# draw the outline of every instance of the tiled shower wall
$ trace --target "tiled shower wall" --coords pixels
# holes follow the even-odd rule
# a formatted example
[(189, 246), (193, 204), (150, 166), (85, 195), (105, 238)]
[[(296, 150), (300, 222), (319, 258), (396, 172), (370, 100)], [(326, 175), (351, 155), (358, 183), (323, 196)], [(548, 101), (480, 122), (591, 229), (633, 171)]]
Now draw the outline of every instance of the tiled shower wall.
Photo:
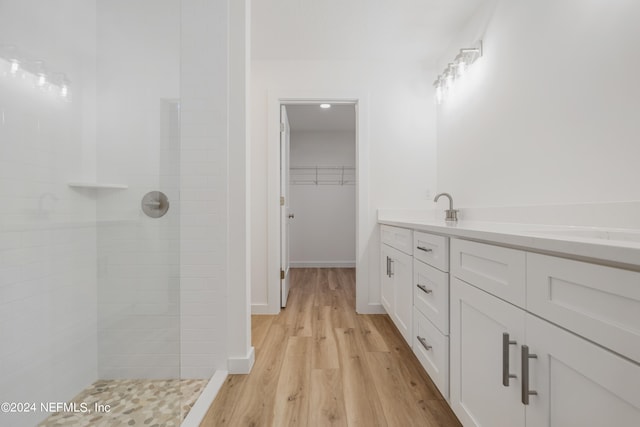
[[(126, 190), (103, 190), (97, 204), (98, 232), (98, 339), (99, 377), (103, 379), (124, 378), (180, 378), (179, 243), (180, 103), (180, 0), (98, 1), (97, 15), (98, 89), (98, 177), (101, 182), (120, 183), (129, 186)], [(141, 199), (149, 191), (161, 191), (167, 195), (170, 203), (169, 211), (161, 218), (150, 218), (141, 211)]]
[[(126, 190), (103, 192), (98, 202), (99, 348), (99, 373), (102, 378), (210, 378), (216, 370), (227, 368), (227, 320), (228, 99), (228, 12), (226, 0), (136, 0), (99, 1), (98, 58), (99, 83), (98, 176), (102, 182), (122, 182), (130, 187)], [(154, 190), (166, 192), (171, 204), (168, 214), (161, 219), (150, 219), (140, 212), (140, 200), (145, 193)], [(100, 29), (111, 30), (112, 34), (102, 34)]]
[(181, 373), (183, 378), (210, 378), (216, 370), (227, 370), (227, 304), (228, 184), (228, 80), (229, 54), (228, 49), (229, 13), (227, 0), (182, 0), (182, 20), (181, 127), (182, 131), (180, 168), (181, 216), (180, 232), (181, 238), (180, 259), (181, 281)]
[[(68, 399), (97, 377), (96, 298), (96, 256), (95, 191), (70, 188), (67, 183), (84, 179), (95, 171), (82, 159), (96, 156), (90, 147), (95, 144), (95, 133), (83, 126), (95, 118), (95, 98), (93, 92), (82, 89), (95, 81), (95, 61), (91, 54), (95, 49), (94, 6), (89, 2), (75, 0), (66, 2), (75, 12), (70, 14), (53, 2), (23, 0), (0, 2), (0, 43), (14, 44), (24, 58), (44, 60), (48, 69), (66, 73), (71, 83), (72, 102), (66, 102), (53, 93), (40, 90), (28, 79), (10, 76), (6, 62), (0, 60), (0, 395), (3, 401), (37, 402)], [(33, 425), (44, 414), (32, 413), (21, 416), (14, 414), (0, 414), (0, 425)]]
[[(0, 64), (0, 343), (0, 392), (5, 400), (66, 401), (98, 377), (172, 377), (209, 378), (215, 370), (227, 368), (227, 252), (228, 16), (227, 1), (173, 0), (69, 0), (63, 1), (17, 0), (0, 2), (0, 43), (13, 43), (34, 59), (44, 59), (51, 68), (65, 72), (71, 81), (72, 102), (63, 102), (7, 76), (7, 63)], [(143, 217), (140, 211), (141, 196), (152, 190), (164, 190), (173, 204), (167, 216), (157, 221)], [(87, 189), (67, 186), (70, 181), (127, 184), (128, 189)], [(46, 413), (13, 420), (3, 416), (1, 425), (32, 425)], [(117, 31), (106, 34), (107, 25), (116, 25)], [(182, 122), (178, 121), (180, 99)]]

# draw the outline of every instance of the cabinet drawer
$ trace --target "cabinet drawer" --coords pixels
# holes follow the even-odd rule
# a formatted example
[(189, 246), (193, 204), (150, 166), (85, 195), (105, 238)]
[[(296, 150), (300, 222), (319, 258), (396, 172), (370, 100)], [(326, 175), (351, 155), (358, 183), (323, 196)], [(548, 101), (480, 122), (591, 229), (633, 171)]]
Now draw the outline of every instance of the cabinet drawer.
[(526, 272), (525, 267), (525, 252), (496, 246), (458, 239), (451, 239), (451, 268), (454, 276), (464, 281), (516, 305), (525, 308), (525, 285)]
[(449, 394), (449, 342), (448, 337), (444, 335), (419, 311), (414, 308), (414, 336), (413, 349), (418, 359), (444, 397), (448, 400)]
[(449, 239), (446, 237), (415, 231), (413, 237), (413, 252), (414, 258), (422, 261), (440, 270), (447, 272), (449, 271)]
[(448, 273), (443, 272), (419, 261), (415, 261), (413, 267), (413, 290), (414, 296), (413, 300), (414, 306), (436, 326), (440, 331), (446, 335), (449, 333), (449, 277)]
[(537, 315), (640, 363), (640, 273), (539, 254), (527, 253), (527, 310)]
[(412, 256), (412, 230), (396, 227), (385, 225), (381, 225), (381, 242), (399, 250)]

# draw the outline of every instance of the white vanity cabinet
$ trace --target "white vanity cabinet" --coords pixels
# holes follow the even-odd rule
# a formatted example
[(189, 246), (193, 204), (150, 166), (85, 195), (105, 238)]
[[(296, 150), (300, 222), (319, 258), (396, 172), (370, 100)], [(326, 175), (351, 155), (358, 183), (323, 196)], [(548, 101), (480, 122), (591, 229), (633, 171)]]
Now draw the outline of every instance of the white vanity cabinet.
[[(602, 243), (543, 238), (512, 234), (512, 227), (507, 227), (504, 234), (487, 230), (500, 229), (499, 225), (475, 229), (472, 223), (457, 226), (417, 223), (413, 230), (410, 222), (392, 221), (399, 228), (382, 224), (383, 304), (429, 375), (445, 397), (464, 426), (505, 427), (603, 427), (640, 427), (640, 250), (633, 245), (612, 245), (610, 253)], [(412, 320), (402, 316), (412, 309)]]
[[(453, 239), (451, 245), (451, 320), (450, 336), (451, 354), (451, 406), (464, 426), (546, 427), (551, 426), (640, 426), (640, 366), (635, 358), (637, 348), (627, 343), (640, 329), (640, 312), (631, 309), (638, 304), (639, 273), (463, 240)], [(612, 310), (614, 301), (619, 310)], [(552, 323), (539, 316), (549, 317)]]
[(412, 337), (413, 291), (412, 281), (413, 273), (413, 261), (411, 252), (413, 237), (411, 230), (383, 225), (381, 229), (381, 298), (383, 306), (406, 341), (411, 345), (413, 341)]

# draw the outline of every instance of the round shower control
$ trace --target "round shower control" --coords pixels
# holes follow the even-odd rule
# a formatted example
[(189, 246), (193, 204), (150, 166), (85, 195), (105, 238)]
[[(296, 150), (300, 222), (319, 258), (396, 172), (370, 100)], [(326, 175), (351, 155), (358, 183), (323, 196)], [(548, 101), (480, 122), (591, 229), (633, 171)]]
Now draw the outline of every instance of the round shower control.
[(151, 191), (146, 194), (143, 198), (141, 203), (142, 211), (148, 216), (152, 218), (159, 218), (165, 215), (169, 209), (170, 204), (168, 199), (166, 195), (159, 191)]

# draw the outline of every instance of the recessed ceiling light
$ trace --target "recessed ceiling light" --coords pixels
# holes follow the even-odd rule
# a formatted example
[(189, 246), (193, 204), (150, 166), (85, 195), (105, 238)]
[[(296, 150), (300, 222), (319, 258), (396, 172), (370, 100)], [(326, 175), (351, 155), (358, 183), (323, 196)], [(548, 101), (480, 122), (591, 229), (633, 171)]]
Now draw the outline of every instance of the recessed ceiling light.
[(320, 107), (323, 109), (327, 109), (331, 107), (331, 104), (325, 103), (321, 104), (320, 103)]

